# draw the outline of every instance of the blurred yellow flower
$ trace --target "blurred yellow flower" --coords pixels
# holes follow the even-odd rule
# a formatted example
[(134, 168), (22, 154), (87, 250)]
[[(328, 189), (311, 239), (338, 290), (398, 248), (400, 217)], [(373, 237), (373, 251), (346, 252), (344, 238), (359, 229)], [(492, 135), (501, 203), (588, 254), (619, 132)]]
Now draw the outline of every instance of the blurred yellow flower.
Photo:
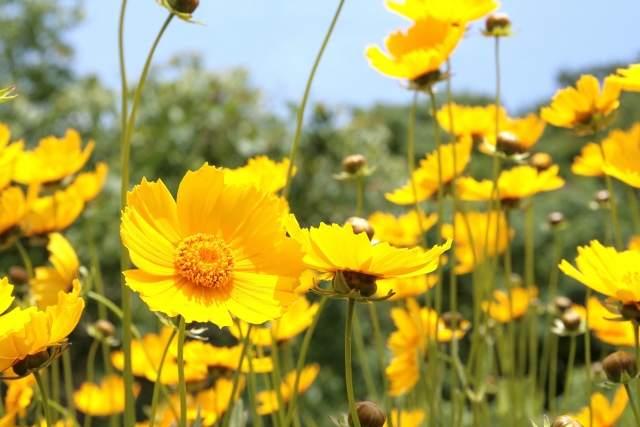
[[(277, 163), (265, 156), (258, 156), (248, 160), (247, 165), (236, 169), (226, 170), (224, 182), (229, 185), (235, 185), (244, 187), (253, 185), (262, 190), (273, 194), (277, 192), (285, 186), (290, 162), (288, 158), (284, 158), (282, 162)], [(291, 172), (295, 174), (297, 168), (294, 167)]]
[(542, 119), (555, 126), (570, 128), (588, 126), (593, 126), (594, 117), (602, 118), (607, 116), (618, 108), (621, 85), (610, 76), (604, 79), (603, 89), (600, 93), (600, 85), (597, 78), (591, 75), (582, 75), (576, 84), (576, 88), (570, 87), (560, 90), (555, 94), (549, 107), (542, 108), (541, 113)]
[(636, 123), (628, 133), (619, 131), (617, 143), (613, 149), (605, 152), (605, 161), (603, 167), (603, 172), (620, 180), (633, 187), (640, 188), (640, 123)]
[[(415, 203), (412, 180), (415, 182), (417, 201), (423, 201), (437, 193), (439, 185), (439, 159), (438, 149), (426, 155), (426, 158), (420, 161), (420, 166), (414, 171), (410, 180), (402, 187), (396, 190), (392, 193), (386, 193), (385, 198), (393, 203), (403, 205), (409, 205)], [(456, 174), (459, 176), (465, 169), (470, 157), (472, 145), (471, 138), (467, 136), (462, 138), (459, 143), (451, 144), (445, 144), (441, 146), (440, 150), (442, 157), (442, 184), (446, 185), (453, 180), (454, 176), (453, 157), (455, 148), (456, 162)]]
[[(34, 375), (29, 375), (21, 379), (5, 381), (7, 386), (5, 400), (5, 412), (11, 412), (17, 409), (17, 414), (21, 417), (26, 417), (27, 409), (31, 404), (33, 397), (33, 389), (36, 385), (36, 381)], [(3, 374), (10, 377), (15, 375), (10, 369)]]
[(307, 268), (302, 272), (300, 279), (300, 285), (294, 289), (294, 292), (299, 295), (302, 295), (306, 293), (315, 286), (319, 279), (318, 280), (319, 273), (313, 269)]
[(0, 235), (15, 226), (21, 223), (28, 212), (27, 200), (22, 189), (16, 186), (10, 186), (0, 192)]
[(462, 24), (479, 19), (496, 9), (501, 4), (494, 0), (449, 0), (445, 2), (437, 0), (404, 0), (401, 2), (391, 0), (387, 0), (384, 5), (390, 10), (410, 20), (418, 20), (430, 16), (442, 21), (457, 23)]
[[(496, 130), (496, 109), (494, 104), (483, 106), (464, 106), (453, 103), (443, 105), (441, 109), (436, 113), (436, 117), (441, 127), (449, 133), (453, 133), (458, 138), (469, 134), (474, 142), (478, 142), (490, 136), (495, 136)], [(504, 108), (500, 106), (499, 113), (499, 124), (507, 120), (507, 114)], [(453, 119), (454, 126), (452, 130), (450, 118), (449, 105), (451, 105), (451, 115)]]
[[(231, 347), (218, 347), (196, 340), (185, 343), (184, 350), (184, 359), (193, 364), (213, 368), (219, 368), (233, 371), (237, 370), (242, 356), (243, 348), (242, 344)], [(271, 372), (273, 369), (273, 362), (271, 357), (258, 357), (252, 354), (252, 368), (255, 373), (260, 373)], [(241, 369), (242, 373), (250, 373), (249, 360), (245, 355)]]
[[(525, 153), (530, 151), (533, 146), (540, 138), (544, 132), (546, 124), (537, 114), (532, 113), (523, 118), (513, 118), (507, 117), (500, 121), (499, 126), (499, 131), (508, 133), (514, 136), (518, 146), (509, 147), (509, 150), (518, 153)], [(490, 155), (496, 152), (496, 136), (494, 132), (487, 135), (484, 140), (485, 144), (480, 145), (479, 150), (484, 153)], [(495, 118), (494, 120), (494, 130), (495, 128)]]
[(390, 388), (389, 392), (391, 396), (396, 397), (407, 393), (412, 390), (420, 377), (419, 369), (420, 363), (418, 349), (416, 346), (413, 350), (405, 352), (395, 356), (385, 370), (390, 383)]
[(23, 141), (16, 142), (9, 145), (10, 138), (11, 134), (8, 128), (5, 124), (0, 123), (0, 190), (4, 189), (13, 179), (15, 162), (23, 149)]
[[(414, 209), (406, 214), (402, 215), (397, 218), (392, 214), (380, 212), (376, 212), (369, 216), (368, 220), (374, 230), (374, 239), (387, 242), (393, 246), (400, 247), (412, 247), (419, 244), (421, 230), (419, 226), (418, 215)], [(422, 226), (422, 231), (428, 231), (437, 221), (437, 215), (432, 213), (428, 217), (420, 210), (420, 223)]]
[(29, 211), (23, 221), (23, 227), (25, 235), (29, 236), (62, 230), (70, 226), (81, 213), (84, 207), (84, 201), (74, 188), (68, 188), (63, 191), (59, 190), (55, 192), (53, 196), (47, 196), (35, 199), (29, 204)]
[(619, 129), (612, 130), (607, 137), (602, 140), (602, 148), (597, 143), (587, 143), (581, 150), (580, 156), (576, 156), (572, 165), (572, 172), (578, 175), (589, 176), (600, 176), (604, 174), (603, 168), (604, 164), (602, 154), (603, 150), (607, 161), (612, 160), (615, 164), (620, 164), (620, 160), (629, 157), (631, 165), (635, 157), (638, 158), (640, 151), (640, 123), (635, 123), (629, 131), (623, 131)]
[(617, 321), (607, 320), (612, 318), (611, 312), (605, 308), (601, 302), (595, 297), (591, 297), (588, 302), (589, 322), (589, 327), (598, 339), (607, 344), (615, 346), (626, 346), (631, 347), (635, 346), (635, 339), (633, 323), (629, 321)]
[(60, 291), (67, 292), (71, 289), (73, 280), (77, 278), (80, 265), (77, 255), (73, 248), (65, 238), (60, 233), (51, 233), (49, 236), (49, 242), (47, 248), (50, 253), (49, 261), (54, 267), (35, 267), (35, 278), (30, 281), (31, 289), (39, 308), (43, 309), (50, 305), (55, 305), (57, 300), (57, 296)]
[(162, 182), (149, 182), (145, 179), (128, 194), (127, 206), (122, 215), (121, 236), (133, 262), (139, 269), (124, 271), (127, 285), (137, 292), (153, 311), (159, 311), (172, 316), (181, 315), (188, 321), (209, 321), (221, 327), (232, 325), (231, 313), (246, 322), (258, 324), (279, 318), (298, 297), (292, 292), (298, 284), (304, 266), (299, 242), (287, 237), (283, 226), (279, 200), (253, 186), (243, 187), (225, 184), (225, 171), (206, 164), (196, 172), (188, 172), (180, 184), (176, 202)]
[[(484, 212), (470, 211), (465, 214), (458, 211), (455, 215), (455, 237), (456, 245), (453, 253), (458, 263), (455, 268), (455, 274), (465, 274), (473, 271), (476, 266), (484, 263), (485, 249), (490, 258), (496, 256), (496, 248), (498, 256), (506, 250), (508, 238), (513, 238), (515, 230), (511, 229), (507, 230), (506, 218), (502, 210), (496, 219), (496, 212), (492, 211), (488, 214)], [(444, 224), (442, 228), (442, 237), (447, 238), (453, 238), (454, 232), (454, 225)]]
[(429, 16), (418, 20), (405, 32), (399, 30), (389, 35), (384, 42), (389, 54), (384, 53), (378, 46), (369, 45), (365, 52), (371, 66), (381, 73), (387, 76), (402, 79), (414, 80), (438, 69), (441, 65), (451, 54), (464, 34), (465, 26), (438, 20)]
[[(221, 377), (216, 380), (214, 387), (198, 392), (193, 400), (193, 405), (189, 408), (188, 421), (195, 420), (198, 410), (200, 410), (203, 421), (202, 426), (210, 426), (225, 413), (229, 406), (229, 402), (233, 391), (233, 379)], [(243, 390), (245, 381), (243, 376), (241, 376), (236, 393), (235, 402), (238, 398)]]
[[(117, 375), (109, 375), (104, 377), (99, 385), (89, 382), (83, 382), (79, 389), (74, 394), (74, 402), (77, 409), (88, 415), (97, 416), (107, 416), (124, 412), (125, 400), (125, 387), (123, 378)], [(140, 385), (134, 382), (134, 394), (137, 396), (140, 390)]]
[(388, 301), (393, 301), (418, 296), (424, 293), (429, 289), (436, 285), (438, 280), (437, 274), (430, 274), (428, 275), (422, 275), (411, 277), (386, 279), (377, 281), (377, 291), (376, 295), (380, 297), (386, 296), (390, 291), (394, 291), (395, 294)]
[[(279, 406), (277, 395), (275, 390), (266, 390), (258, 393), (256, 397), (258, 404), (258, 414), (263, 415), (269, 414), (278, 410)], [(318, 364), (313, 364), (303, 368), (300, 374), (300, 379), (298, 385), (298, 394), (305, 392), (311, 385), (319, 373), (320, 367)], [(286, 375), (284, 380), (280, 385), (280, 390), (284, 404), (288, 403), (292, 396), (295, 384), (296, 375), (297, 371), (292, 371)]]
[(619, 253), (613, 247), (605, 247), (596, 240), (591, 240), (590, 246), (578, 247), (578, 255), (576, 259), (577, 269), (564, 259), (558, 266), (564, 273), (603, 295), (610, 296), (609, 301), (620, 301), (624, 304), (636, 304), (640, 309), (640, 252), (633, 250), (629, 250)]
[(75, 189), (85, 203), (95, 198), (101, 191), (104, 185), (108, 171), (108, 166), (102, 162), (96, 163), (96, 168), (94, 172), (87, 172), (79, 174), (69, 186)]
[(493, 299), (491, 302), (487, 301), (482, 301), (482, 311), (489, 311), (489, 315), (494, 319), (502, 323), (508, 323), (512, 318), (516, 320), (525, 315), (532, 300), (538, 296), (538, 290), (536, 286), (532, 287), (530, 295), (528, 288), (516, 286), (511, 289), (511, 299), (505, 292), (498, 290), (493, 291)]
[[(394, 426), (411, 427), (416, 427), (420, 426), (425, 416), (425, 412), (421, 410), (416, 410), (408, 411), (403, 409), (400, 413), (397, 408), (392, 408), (390, 417)], [(389, 427), (389, 420), (388, 419), (382, 427)]]
[(21, 184), (44, 183), (56, 182), (79, 171), (87, 162), (95, 145), (94, 141), (89, 141), (83, 150), (81, 150), (81, 137), (75, 130), (69, 129), (66, 133), (65, 137), (60, 139), (52, 136), (41, 139), (38, 147), (31, 151), (25, 151), (20, 154), (16, 162), (13, 180)]
[(611, 405), (604, 395), (598, 392), (592, 394), (590, 398), (591, 406), (594, 410), (593, 415), (593, 422), (590, 421), (591, 416), (589, 407), (583, 407), (581, 411), (576, 415), (571, 415), (572, 418), (580, 423), (585, 427), (613, 427), (616, 423), (624, 411), (628, 401), (628, 396), (624, 387), (619, 387), (615, 394)]
[(622, 86), (622, 90), (634, 92), (640, 92), (640, 64), (632, 64), (626, 69), (617, 69), (617, 75), (610, 77), (617, 82)]

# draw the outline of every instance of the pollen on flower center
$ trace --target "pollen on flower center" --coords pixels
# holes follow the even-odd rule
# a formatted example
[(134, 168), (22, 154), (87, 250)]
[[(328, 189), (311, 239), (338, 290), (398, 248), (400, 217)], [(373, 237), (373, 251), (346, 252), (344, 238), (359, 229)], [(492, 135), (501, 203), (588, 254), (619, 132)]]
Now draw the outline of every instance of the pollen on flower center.
[(214, 235), (198, 233), (182, 240), (178, 246), (175, 256), (175, 262), (182, 276), (199, 285), (207, 287), (218, 288), (225, 287), (233, 281), (235, 263), (233, 254), (230, 247), (220, 238)]

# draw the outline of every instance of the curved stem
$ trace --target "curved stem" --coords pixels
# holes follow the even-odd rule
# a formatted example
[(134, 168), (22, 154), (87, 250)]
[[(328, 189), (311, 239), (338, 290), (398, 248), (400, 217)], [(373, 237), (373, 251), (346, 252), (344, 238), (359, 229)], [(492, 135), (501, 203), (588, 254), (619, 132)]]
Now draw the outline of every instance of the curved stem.
[(290, 155), (290, 161), (287, 173), (287, 179), (282, 194), (285, 199), (289, 198), (293, 169), (294, 167), (300, 140), (304, 115), (310, 89), (318, 66), (326, 46), (327, 45), (345, 0), (340, 0), (340, 2), (317, 56), (308, 79), (301, 104), (298, 110), (296, 127), (293, 144)]
[[(179, 427), (187, 427), (187, 395), (184, 368), (184, 347), (186, 323), (185, 318), (180, 315), (180, 322), (178, 331), (177, 356), (178, 372), (179, 384), (178, 382), (180, 405), (180, 420)], [(159, 377), (156, 381), (160, 381)]]
[(30, 280), (34, 278), (34, 271), (32, 262), (29, 255), (21, 241), (18, 238), (15, 243), (15, 244), (19, 252)]
[(576, 337), (571, 335), (570, 340), (570, 344), (569, 357), (568, 361), (566, 374), (564, 396), (562, 409), (562, 413), (566, 413), (567, 409), (570, 391), (571, 385), (571, 380), (573, 367), (575, 359), (576, 347)]
[(348, 304), (345, 331), (345, 364), (347, 395), (350, 409), (350, 413), (355, 427), (361, 427), (360, 421), (356, 409), (353, 388), (353, 382), (351, 362), (352, 327), (352, 322), (355, 306), (355, 300), (350, 298), (348, 300)]
[(174, 329), (163, 351), (162, 355), (157, 371), (156, 380), (154, 384), (152, 402), (150, 411), (149, 416), (149, 427), (153, 427), (155, 422), (159, 392), (160, 389), (159, 384), (161, 384), (161, 376), (164, 363), (170, 346), (177, 332), (175, 329)]
[(33, 374), (36, 380), (38, 387), (40, 391), (43, 408), (47, 427), (53, 427), (51, 415), (50, 411), (49, 400), (46, 391), (46, 387), (45, 387), (40, 374), (39, 371), (34, 371)]
[[(256, 400), (257, 392), (256, 377), (253, 368), (252, 350), (250, 347), (246, 352), (246, 356), (248, 360), (249, 372), (249, 379), (248, 384), (250, 405), (252, 410), (253, 424), (254, 427), (262, 427), (262, 420), (258, 412), (258, 408)], [(251, 347), (252, 343), (247, 334), (247, 338), (245, 345)], [(284, 418), (284, 407), (281, 412)]]

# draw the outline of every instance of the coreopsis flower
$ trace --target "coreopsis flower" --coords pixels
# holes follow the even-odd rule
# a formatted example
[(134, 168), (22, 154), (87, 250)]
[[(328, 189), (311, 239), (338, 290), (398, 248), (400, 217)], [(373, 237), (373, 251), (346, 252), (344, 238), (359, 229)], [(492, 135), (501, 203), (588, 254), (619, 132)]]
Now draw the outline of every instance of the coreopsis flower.
[(386, 76), (413, 81), (437, 71), (444, 61), (445, 62), (453, 51), (464, 34), (465, 26), (438, 20), (430, 16), (418, 20), (405, 32), (399, 30), (389, 35), (384, 42), (389, 54), (384, 53), (378, 46), (368, 46), (365, 53), (370, 65), (378, 71)]
[[(530, 197), (540, 192), (544, 192), (554, 190), (560, 188), (564, 185), (564, 180), (557, 175), (559, 169), (556, 164), (544, 171), (538, 171), (537, 169), (527, 165), (521, 165), (506, 171), (502, 171), (497, 181), (498, 192), (500, 199), (505, 203), (514, 203), (523, 198)], [(457, 180), (458, 190), (458, 195), (461, 200), (481, 200), (486, 201), (491, 199), (494, 185), (491, 180), (484, 180), (479, 182), (469, 177), (462, 177)]]
[(8, 230), (21, 223), (28, 212), (27, 200), (22, 189), (16, 186), (10, 186), (0, 192), (0, 236)]
[(539, 140), (545, 130), (546, 124), (537, 114), (532, 113), (523, 118), (511, 118), (507, 117), (499, 122), (499, 133), (496, 140), (495, 132), (486, 136), (479, 148), (481, 152), (492, 155), (497, 152), (510, 156), (528, 153), (536, 142)]
[(389, 379), (390, 387), (389, 394), (394, 397), (402, 395), (411, 391), (420, 378), (420, 361), (418, 349), (417, 347), (410, 351), (402, 353), (393, 357), (389, 365), (385, 369), (385, 373)]
[[(57, 304), (47, 307), (45, 311), (41, 311), (34, 307), (26, 309), (16, 308), (0, 317), (0, 373), (31, 356), (42, 352), (51, 347), (58, 347), (76, 327), (85, 305), (84, 300), (79, 296), (80, 286), (76, 279), (73, 285), (73, 290), (69, 293), (59, 292)], [(8, 280), (4, 277), (0, 282), (0, 313), (4, 312), (11, 304), (14, 298), (10, 295), (14, 287), (8, 284)]]
[(9, 143), (11, 135), (8, 127), (4, 124), (0, 123), (0, 190), (4, 189), (12, 180), (14, 173), (14, 168), (17, 158), (23, 149), (23, 141), (20, 141), (10, 144)]
[[(24, 418), (31, 403), (34, 395), (33, 389), (36, 385), (36, 381), (34, 375), (28, 375), (26, 377), (14, 380), (4, 381), (7, 386), (5, 400), (5, 410), (8, 414), (13, 412), (20, 417)], [(16, 375), (16, 374), (10, 369), (2, 375), (12, 377)], [(0, 420), (0, 426), (3, 424)]]
[(455, 269), (455, 274), (465, 274), (471, 272), (485, 261), (485, 253), (491, 258), (504, 253), (507, 247), (508, 240), (515, 235), (515, 230), (507, 228), (505, 215), (502, 210), (498, 218), (495, 210), (489, 213), (472, 211), (466, 213), (456, 212), (455, 216), (454, 225), (444, 224), (442, 228), (442, 237), (447, 238), (453, 238), (455, 226), (456, 245), (453, 253), (457, 262)]
[(55, 304), (59, 291), (67, 292), (72, 288), (73, 280), (78, 277), (80, 264), (75, 251), (66, 239), (60, 233), (51, 233), (49, 236), (49, 242), (47, 248), (50, 254), (49, 261), (54, 267), (35, 267), (35, 278), (30, 281), (31, 290), (39, 308), (43, 309), (48, 306)]
[(632, 64), (626, 69), (617, 69), (616, 74), (617, 75), (611, 76), (612, 80), (616, 81), (622, 86), (622, 90), (633, 92), (640, 92), (640, 64)]
[(451, 0), (446, 2), (442, 2), (437, 0), (404, 0), (401, 2), (391, 0), (387, 0), (384, 5), (390, 10), (410, 20), (418, 20), (430, 16), (442, 21), (462, 24), (479, 19), (498, 8), (499, 2), (492, 0)]
[(590, 241), (590, 246), (578, 247), (578, 255), (576, 259), (577, 269), (564, 259), (558, 266), (564, 273), (596, 291), (609, 297), (609, 301), (619, 301), (623, 304), (634, 304), (640, 309), (640, 252), (629, 250), (618, 253), (615, 248), (604, 246), (596, 240)]
[(108, 171), (108, 166), (102, 162), (96, 164), (96, 170), (92, 172), (87, 172), (79, 174), (69, 186), (70, 187), (74, 188), (83, 200), (85, 202), (92, 200), (100, 193), (104, 185)]
[(387, 242), (393, 246), (400, 247), (412, 247), (419, 244), (421, 231), (428, 231), (437, 221), (437, 214), (432, 214), (427, 216), (420, 210), (420, 223), (418, 220), (418, 215), (414, 209), (406, 214), (402, 215), (397, 218), (390, 213), (376, 212), (369, 216), (368, 220), (374, 231), (374, 239)]
[[(612, 131), (607, 140), (603, 141), (603, 148), (605, 152), (604, 162), (602, 165), (602, 171), (606, 174), (614, 177), (633, 187), (640, 188), (640, 123), (636, 123), (628, 132), (618, 131)], [(613, 140), (605, 147), (605, 143), (610, 139)]]
[(582, 75), (576, 84), (576, 88), (571, 87), (559, 90), (554, 96), (550, 106), (542, 108), (541, 113), (542, 119), (555, 126), (568, 128), (572, 128), (581, 133), (592, 133), (596, 127), (600, 128), (609, 123), (607, 117), (619, 107), (619, 97), (622, 85), (610, 76), (604, 79), (602, 92), (597, 78), (591, 75)]
[[(415, 169), (409, 181), (402, 187), (396, 190), (392, 193), (386, 193), (385, 198), (393, 203), (403, 205), (409, 205), (415, 203), (417, 197), (418, 202), (426, 200), (438, 192), (439, 184), (439, 152), (436, 150), (427, 154), (425, 159), (420, 161), (420, 166)], [(465, 169), (470, 157), (472, 145), (471, 137), (463, 137), (459, 142), (452, 144), (445, 144), (441, 145), (440, 150), (442, 157), (442, 184), (446, 185), (454, 179), (454, 168), (453, 157), (455, 149), (456, 161), (455, 174), (459, 176)], [(412, 181), (415, 183), (416, 196), (414, 196)]]
[(87, 162), (95, 145), (94, 141), (89, 141), (81, 151), (81, 137), (75, 130), (69, 129), (64, 138), (58, 138), (51, 136), (41, 139), (38, 147), (31, 151), (23, 151), (18, 157), (16, 162), (13, 180), (21, 184), (46, 183), (56, 182), (79, 171)]
[(429, 289), (435, 286), (438, 282), (438, 278), (436, 274), (431, 274), (427, 275), (422, 275), (411, 277), (386, 279), (377, 281), (377, 295), (381, 297), (389, 294), (392, 290), (395, 293), (389, 299), (389, 301), (404, 299), (411, 297), (416, 297), (424, 293)]
[(612, 160), (616, 162), (621, 158), (630, 156), (633, 162), (634, 153), (640, 153), (640, 123), (635, 123), (629, 131), (624, 131), (617, 129), (612, 130), (607, 137), (602, 140), (602, 144), (588, 143), (581, 149), (580, 155), (575, 157), (571, 167), (572, 172), (578, 175), (589, 176), (602, 176), (604, 172), (603, 168), (605, 165), (602, 154), (603, 150), (606, 161)]
[[(225, 177), (225, 183), (230, 185), (247, 186), (253, 185), (267, 192), (274, 194), (280, 190), (285, 186), (287, 178), (287, 174), (290, 163), (290, 159), (284, 158), (281, 163), (277, 163), (265, 156), (258, 156), (248, 160), (248, 165), (234, 169), (226, 170)], [(294, 175), (297, 169), (293, 167), (292, 172)]]
[(70, 226), (81, 213), (84, 207), (84, 200), (75, 188), (69, 187), (64, 190), (58, 190), (52, 195), (38, 198), (30, 201), (29, 207), (29, 211), (24, 218), (22, 227), (26, 236), (30, 236), (48, 233), (54, 231), (60, 231)]
[[(389, 417), (392, 421), (394, 426), (411, 427), (416, 427), (420, 426), (425, 416), (425, 412), (419, 409), (408, 411), (404, 409), (399, 412), (397, 408), (393, 408)], [(383, 427), (389, 427), (389, 421), (387, 420)]]
[[(184, 350), (184, 358), (191, 364), (226, 370), (237, 370), (243, 353), (243, 345), (237, 345), (233, 347), (217, 347), (199, 340), (195, 340), (185, 343)], [(251, 367), (254, 373), (260, 373), (271, 372), (273, 369), (273, 362), (271, 357), (258, 357), (252, 354), (252, 363)], [(249, 359), (245, 355), (240, 371), (244, 373), (250, 373), (250, 368)]]
[[(589, 407), (583, 407), (581, 411), (575, 415), (571, 415), (572, 418), (580, 423), (585, 427), (613, 427), (616, 423), (624, 411), (628, 402), (629, 397), (624, 387), (619, 387), (614, 396), (613, 400), (610, 404), (607, 398), (602, 394), (598, 392), (591, 395), (590, 400), (591, 406), (594, 410), (592, 417), (591, 416)], [(591, 423), (591, 417), (593, 420)]]
[(588, 302), (588, 311), (589, 317), (588, 321), (589, 327), (597, 338), (604, 343), (615, 346), (624, 346), (631, 347), (635, 346), (635, 339), (633, 322), (627, 321), (616, 321), (610, 320), (613, 314), (595, 297), (591, 297)]
[(128, 194), (127, 206), (122, 215), (121, 236), (133, 262), (139, 269), (124, 271), (127, 285), (138, 293), (153, 311), (159, 311), (171, 316), (182, 315), (186, 321), (209, 321), (221, 327), (233, 324), (231, 314), (247, 322), (259, 324), (279, 318), (297, 298), (293, 291), (298, 284), (304, 266), (300, 244), (287, 236), (283, 226), (279, 200), (253, 186), (242, 187), (224, 183), (225, 171), (206, 164), (196, 172), (187, 172), (180, 184), (176, 202), (162, 181), (149, 182), (145, 179)]
[(489, 315), (494, 319), (502, 323), (508, 323), (512, 319), (516, 320), (525, 315), (532, 300), (537, 297), (538, 291), (537, 287), (532, 287), (530, 291), (526, 288), (518, 286), (514, 286), (511, 291), (511, 297), (504, 292), (499, 290), (493, 291), (493, 301), (483, 301), (481, 306), (483, 311), (489, 311)]
[[(464, 106), (453, 103), (443, 105), (440, 110), (436, 113), (436, 118), (443, 129), (459, 138), (469, 134), (473, 141), (477, 143), (491, 136), (495, 136), (496, 130), (496, 108), (494, 103), (486, 106)], [(504, 108), (500, 106), (498, 120), (501, 124), (508, 119), (507, 114)], [(452, 128), (450, 117), (453, 116), (453, 126)], [(451, 108), (451, 113), (448, 109)]]
[(158, 4), (166, 8), (168, 11), (184, 21), (196, 24), (202, 24), (201, 22), (193, 20), (192, 12), (196, 9), (199, 4), (199, 0), (156, 0), (157, 4)]
[[(269, 414), (279, 409), (277, 394), (275, 390), (260, 391), (256, 396), (258, 404), (258, 414), (263, 415)], [(303, 368), (300, 374), (297, 393), (301, 394), (309, 388), (319, 373), (320, 368), (319, 364), (313, 364)], [(280, 385), (280, 390), (282, 397), (283, 403), (287, 404), (292, 397), (297, 374), (296, 370), (286, 374), (284, 381)]]
[[(83, 382), (79, 389), (73, 395), (75, 407), (82, 412), (88, 415), (95, 416), (107, 416), (124, 412), (125, 402), (125, 387), (123, 377), (116, 375), (108, 375), (102, 378), (100, 385), (89, 382)], [(138, 395), (140, 388), (140, 384), (134, 383), (134, 395)]]
[[(198, 392), (194, 399), (193, 412), (193, 419), (190, 415), (188, 418), (194, 420), (197, 413), (199, 407), (203, 418), (203, 426), (210, 426), (214, 424), (217, 419), (221, 418), (224, 413), (229, 409), (229, 403), (233, 390), (233, 379), (221, 377), (216, 380), (214, 387)], [(234, 402), (238, 399), (244, 387), (244, 377), (242, 377), (238, 385)]]

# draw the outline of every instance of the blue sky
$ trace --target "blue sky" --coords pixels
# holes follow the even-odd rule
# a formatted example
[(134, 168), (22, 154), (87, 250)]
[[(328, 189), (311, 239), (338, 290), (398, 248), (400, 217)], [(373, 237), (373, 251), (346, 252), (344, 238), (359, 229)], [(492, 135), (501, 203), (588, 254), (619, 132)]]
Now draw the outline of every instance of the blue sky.
[[(156, 52), (155, 63), (165, 61), (179, 51), (202, 52), (207, 68), (217, 71), (240, 66), (250, 70), (252, 83), (264, 90), (270, 105), (279, 111), (287, 101), (300, 99), (315, 56), (338, 4), (338, 0), (202, 0), (194, 16), (207, 26), (193, 25), (177, 20), (171, 23)], [(503, 40), (501, 46), (503, 99), (511, 112), (551, 97), (557, 88), (555, 78), (559, 69), (572, 69), (614, 61), (640, 61), (640, 31), (637, 24), (640, 8), (639, 0), (618, 0), (609, 3), (601, 0), (505, 0), (500, 9), (511, 16), (514, 28), (519, 30), (517, 36)], [(381, 44), (390, 31), (408, 27), (409, 22), (386, 10), (381, 0), (346, 0), (344, 7), (317, 73), (310, 100), (345, 105), (369, 106), (376, 102), (406, 103), (412, 96), (394, 80), (381, 75), (369, 67), (363, 53), (367, 44)], [(86, 21), (68, 36), (76, 50), (75, 68), (81, 73), (97, 73), (109, 86), (118, 87), (117, 26), (120, 0), (86, 0)], [(466, 90), (489, 94), (494, 92), (493, 41), (480, 35), (481, 21), (474, 23), (452, 57), (454, 91)], [(166, 11), (151, 0), (129, 0), (125, 28), (127, 70), (130, 81), (138, 78), (150, 46), (166, 16)]]

